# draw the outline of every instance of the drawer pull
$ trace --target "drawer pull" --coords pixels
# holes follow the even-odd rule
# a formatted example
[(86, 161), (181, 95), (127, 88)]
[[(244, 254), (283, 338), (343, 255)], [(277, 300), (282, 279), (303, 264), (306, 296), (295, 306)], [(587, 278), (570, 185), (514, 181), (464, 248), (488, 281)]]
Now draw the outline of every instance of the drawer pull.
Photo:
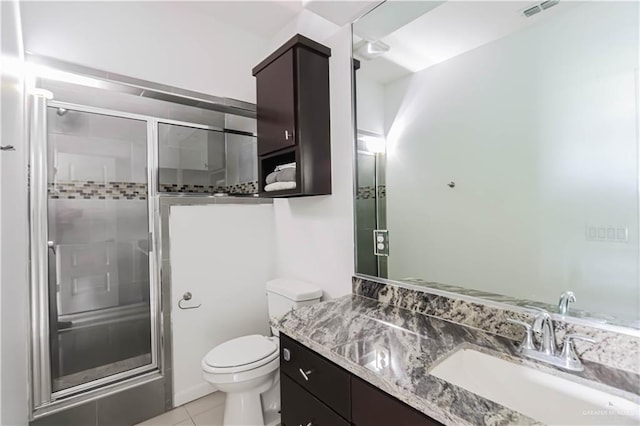
[(300, 367), (299, 371), (303, 377), (306, 381), (309, 381), (309, 377), (307, 376), (310, 376), (312, 372), (312, 370), (307, 370), (306, 372), (301, 368)]
[[(313, 426), (312, 422), (310, 422), (305, 426)], [(301, 423), (299, 426), (303, 426)]]

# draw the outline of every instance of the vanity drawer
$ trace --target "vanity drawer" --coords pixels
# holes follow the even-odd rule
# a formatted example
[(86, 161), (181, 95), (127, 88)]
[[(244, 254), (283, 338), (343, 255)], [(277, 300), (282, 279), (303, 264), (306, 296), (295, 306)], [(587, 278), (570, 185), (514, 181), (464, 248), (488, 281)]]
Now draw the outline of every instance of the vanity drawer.
[(285, 335), (280, 334), (280, 363), (281, 371), (292, 379), (302, 387), (318, 398), (343, 417), (350, 421), (351, 416), (350, 403), (350, 377), (349, 373)]
[(281, 378), (281, 389), (282, 393), (281, 406), (281, 411), (282, 415), (281, 420), (282, 426), (297, 426), (301, 425), (326, 426), (349, 426), (349, 423), (296, 383), (286, 375), (282, 373)]

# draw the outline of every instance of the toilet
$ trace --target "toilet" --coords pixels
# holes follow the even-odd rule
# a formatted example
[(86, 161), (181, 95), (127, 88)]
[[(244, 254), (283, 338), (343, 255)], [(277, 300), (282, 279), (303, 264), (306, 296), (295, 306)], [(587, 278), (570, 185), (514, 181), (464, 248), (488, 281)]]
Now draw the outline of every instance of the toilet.
[[(215, 386), (218, 390), (226, 393), (224, 416), (224, 425), (263, 425), (274, 426), (280, 423), (279, 343), (277, 330), (271, 327), (274, 336), (251, 335), (239, 337), (225, 342), (215, 347), (205, 355), (201, 363), (205, 380)], [(322, 296), (322, 290), (311, 284), (295, 280), (277, 279), (267, 282), (266, 288), (269, 317), (280, 317), (291, 310), (303, 306), (318, 303)]]

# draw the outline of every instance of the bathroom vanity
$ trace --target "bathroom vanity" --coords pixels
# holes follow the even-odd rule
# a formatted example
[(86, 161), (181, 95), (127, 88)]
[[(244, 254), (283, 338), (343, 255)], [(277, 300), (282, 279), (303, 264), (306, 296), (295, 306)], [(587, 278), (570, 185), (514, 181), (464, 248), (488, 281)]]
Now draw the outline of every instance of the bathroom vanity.
[(519, 342), (496, 334), (377, 301), (357, 293), (289, 312), (273, 324), (280, 330), (281, 401), (282, 425), (313, 425), (445, 425), (637, 424), (640, 418), (639, 376), (584, 360), (585, 371), (572, 373), (524, 358), (518, 352)]
[(281, 413), (283, 426), (292, 425), (332, 425), (336, 426), (349, 425), (384, 426), (393, 424), (412, 425), (439, 425), (441, 424), (366, 382), (287, 336), (281, 333), (280, 340), (281, 391)]

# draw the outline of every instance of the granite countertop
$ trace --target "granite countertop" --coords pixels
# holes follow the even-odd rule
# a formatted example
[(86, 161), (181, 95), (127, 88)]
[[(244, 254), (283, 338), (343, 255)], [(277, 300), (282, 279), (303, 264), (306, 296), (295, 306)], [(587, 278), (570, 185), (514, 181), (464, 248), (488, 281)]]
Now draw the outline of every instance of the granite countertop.
[[(272, 320), (274, 326), (284, 333), (354, 374), (436, 420), (447, 425), (531, 425), (540, 423), (517, 412), (429, 374), (431, 368), (457, 350), (463, 348), (472, 348), (486, 353), (540, 369), (550, 369), (518, 356), (516, 349), (516, 344), (511, 340), (472, 328), (382, 303), (357, 295), (351, 295), (318, 304), (302, 307), (288, 313), (278, 320)], [(577, 381), (592, 380), (600, 381), (601, 370), (588, 368), (578, 376), (552, 369), (553, 374), (569, 376)]]

